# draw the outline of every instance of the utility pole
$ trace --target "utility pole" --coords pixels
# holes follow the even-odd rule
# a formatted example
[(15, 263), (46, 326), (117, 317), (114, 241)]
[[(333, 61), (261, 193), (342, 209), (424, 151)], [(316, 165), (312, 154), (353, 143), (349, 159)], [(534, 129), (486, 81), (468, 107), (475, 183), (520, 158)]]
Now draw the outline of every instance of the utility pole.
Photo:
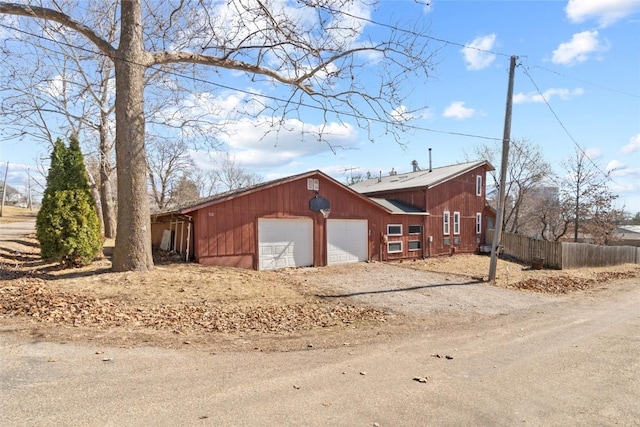
[(33, 210), (32, 203), (32, 196), (31, 185), (30, 168), (28, 167), (27, 166), (28, 184), (28, 202), (27, 202), (29, 210), (31, 211)]
[(514, 74), (517, 56), (511, 56), (510, 61), (510, 66), (505, 118), (502, 150), (501, 169), (499, 189), (499, 193), (496, 220), (492, 246), (489, 273), (488, 279), (491, 284), (495, 283), (496, 270), (497, 264), (497, 250), (502, 236), (505, 194), (507, 167), (509, 151), (512, 111), (512, 104), (514, 80)]
[(9, 162), (7, 162), (5, 171), (5, 175), (3, 185), (2, 195), (2, 199), (0, 203), (0, 217), (2, 217), (6, 194), (7, 180), (9, 166)]

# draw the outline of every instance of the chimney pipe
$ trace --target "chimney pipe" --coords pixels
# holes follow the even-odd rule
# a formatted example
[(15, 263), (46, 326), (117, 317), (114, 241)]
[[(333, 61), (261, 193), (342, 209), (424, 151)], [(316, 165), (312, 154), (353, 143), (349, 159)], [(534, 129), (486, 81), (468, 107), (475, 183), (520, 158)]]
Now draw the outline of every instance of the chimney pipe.
[(429, 157), (429, 172), (432, 172), (432, 148), (430, 148), (428, 149)]
[(381, 182), (381, 176), (382, 172), (380, 171), (379, 170), (379, 175), (378, 182)]

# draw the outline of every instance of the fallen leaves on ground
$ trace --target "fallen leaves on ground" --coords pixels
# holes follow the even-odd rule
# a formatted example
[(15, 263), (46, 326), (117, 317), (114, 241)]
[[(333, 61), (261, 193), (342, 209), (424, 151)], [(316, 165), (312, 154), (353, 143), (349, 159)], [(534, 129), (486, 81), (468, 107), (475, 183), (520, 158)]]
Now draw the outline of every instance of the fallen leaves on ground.
[(384, 312), (370, 308), (338, 303), (331, 305), (317, 301), (305, 303), (262, 306), (227, 307), (203, 300), (198, 303), (179, 303), (144, 306), (135, 305), (125, 301), (112, 301), (83, 294), (75, 294), (53, 290), (44, 280), (36, 278), (21, 278), (6, 282), (0, 289), (0, 314), (15, 316), (27, 316), (39, 322), (56, 323), (75, 326), (120, 327), (144, 327), (160, 330), (168, 330), (179, 333), (197, 330), (207, 332), (292, 332), (364, 321), (385, 321)]
[(593, 278), (576, 277), (572, 277), (564, 275), (560, 276), (535, 278), (529, 278), (510, 285), (508, 287), (517, 289), (556, 294), (565, 294), (573, 291), (586, 289), (614, 280), (618, 280), (638, 277), (637, 271), (630, 271), (628, 272), (600, 272), (595, 274)]

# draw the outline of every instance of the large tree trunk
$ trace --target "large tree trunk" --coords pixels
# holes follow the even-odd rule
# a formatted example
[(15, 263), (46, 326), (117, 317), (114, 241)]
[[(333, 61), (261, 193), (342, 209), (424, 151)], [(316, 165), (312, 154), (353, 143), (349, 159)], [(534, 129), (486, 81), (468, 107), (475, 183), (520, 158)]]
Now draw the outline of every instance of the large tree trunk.
[(114, 201), (111, 183), (112, 172), (111, 163), (111, 155), (112, 145), (107, 133), (107, 128), (108, 122), (107, 113), (101, 113), (100, 134), (100, 156), (99, 160), (100, 176), (100, 194), (102, 209), (102, 222), (104, 225), (104, 233), (105, 237), (110, 238), (116, 237), (116, 221), (114, 205)]
[(119, 203), (117, 233), (112, 265), (113, 271), (134, 271), (149, 270), (153, 268), (153, 262), (151, 248), (150, 213), (147, 197), (146, 173), (147, 169), (144, 141), (145, 131), (143, 85), (148, 53), (143, 50), (140, 0), (122, 0), (121, 5), (121, 33), (120, 44), (114, 59), (116, 74), (116, 160), (118, 169), (117, 184)]

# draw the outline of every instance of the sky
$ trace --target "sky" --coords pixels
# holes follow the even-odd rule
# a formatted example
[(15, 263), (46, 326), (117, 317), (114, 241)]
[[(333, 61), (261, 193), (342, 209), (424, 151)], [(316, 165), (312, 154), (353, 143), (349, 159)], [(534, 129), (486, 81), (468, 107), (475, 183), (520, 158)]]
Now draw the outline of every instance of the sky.
[[(411, 128), (401, 135), (400, 143), (389, 135), (378, 133), (370, 141), (368, 129), (359, 127), (355, 120), (340, 122), (330, 117), (326, 122), (320, 115), (306, 114), (301, 121), (290, 117), (284, 133), (264, 135), (264, 119), (249, 116), (226, 124), (228, 132), (220, 138), (237, 164), (267, 180), (318, 169), (343, 182), (352, 175), (369, 173), (410, 172), (413, 159), (424, 169), (429, 165), (428, 148), (432, 149), (432, 167), (449, 165), (472, 159), (474, 149), (485, 144), (499, 145), (503, 135), (510, 56), (518, 56), (514, 84), (511, 140), (527, 139), (540, 146), (545, 158), (560, 175), (563, 163), (581, 150), (604, 177), (609, 174), (608, 185), (619, 196), (618, 205), (631, 213), (640, 212), (640, 0), (503, 1), (459, 1), (435, 0), (426, 5), (409, 0), (383, 1), (372, 9), (361, 5), (354, 12), (374, 21), (361, 26), (360, 38), (373, 38), (383, 29), (378, 23), (403, 22), (418, 14), (430, 24), (425, 34), (434, 53), (434, 69), (425, 81), (411, 81), (412, 93), (406, 102), (427, 107), (417, 115), (412, 115)], [(0, 180), (4, 173), (6, 162), (10, 163), (9, 184), (24, 189), (26, 167), (36, 170), (35, 158), (47, 157), (47, 148), (29, 139), (18, 141), (0, 141)], [(247, 103), (247, 92), (219, 91), (214, 93), (200, 92), (184, 97), (182, 112), (207, 110), (237, 110)], [(262, 94), (272, 89), (266, 85), (241, 79), (233, 73), (223, 73), (224, 85)], [(202, 148), (191, 152), (194, 160), (200, 168), (212, 168), (211, 154)], [(319, 143), (309, 138), (306, 132), (326, 125), (328, 143)]]

